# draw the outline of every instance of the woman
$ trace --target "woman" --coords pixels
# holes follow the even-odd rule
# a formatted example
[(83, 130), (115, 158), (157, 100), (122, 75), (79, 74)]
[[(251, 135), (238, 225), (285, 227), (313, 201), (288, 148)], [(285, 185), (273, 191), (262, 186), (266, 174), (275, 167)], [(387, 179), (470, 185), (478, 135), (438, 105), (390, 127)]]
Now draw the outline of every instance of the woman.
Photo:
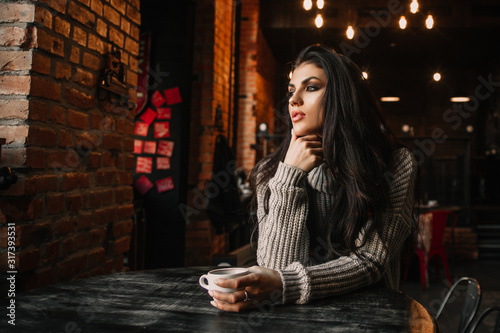
[(295, 62), (293, 74), (289, 84), (288, 107), (290, 131), (281, 146), (272, 154), (262, 160), (253, 170), (251, 177), (257, 202), (258, 234), (257, 260), (259, 265), (250, 268), (251, 274), (237, 279), (216, 281), (219, 286), (245, 290), (229, 293), (209, 292), (213, 298), (212, 305), (225, 311), (239, 311), (256, 306), (264, 300), (276, 301), (276, 293), (283, 303), (306, 303), (313, 299), (346, 293), (376, 283), (395, 289), (399, 287), (400, 261), (402, 251), (415, 230), (412, 218), (413, 194), (416, 170), (415, 160), (407, 149), (396, 145), (394, 139), (386, 130), (368, 86), (357, 66), (346, 57), (320, 46), (310, 46), (302, 51)]

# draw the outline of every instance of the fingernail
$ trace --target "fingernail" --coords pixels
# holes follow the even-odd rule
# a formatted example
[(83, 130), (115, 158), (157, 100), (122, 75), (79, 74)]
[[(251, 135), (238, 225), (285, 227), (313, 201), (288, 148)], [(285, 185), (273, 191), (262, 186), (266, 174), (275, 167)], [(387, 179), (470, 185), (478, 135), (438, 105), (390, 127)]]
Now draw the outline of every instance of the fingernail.
[(214, 301), (210, 301), (210, 304), (215, 307), (217, 307), (216, 302)]
[(208, 291), (209, 295), (213, 297), (213, 293), (210, 289), (210, 291)]

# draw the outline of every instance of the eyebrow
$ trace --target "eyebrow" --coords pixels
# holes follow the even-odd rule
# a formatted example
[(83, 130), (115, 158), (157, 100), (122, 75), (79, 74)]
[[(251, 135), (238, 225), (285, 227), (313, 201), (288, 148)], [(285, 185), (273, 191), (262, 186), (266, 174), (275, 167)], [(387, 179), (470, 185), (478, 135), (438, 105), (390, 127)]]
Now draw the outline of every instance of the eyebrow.
[[(314, 76), (311, 76), (307, 78), (302, 81), (301, 84), (305, 84), (311, 80), (313, 79), (317, 79), (317, 80), (321, 81), (318, 77)], [(291, 87), (295, 87), (295, 85), (291, 83), (289, 83), (288, 86)]]

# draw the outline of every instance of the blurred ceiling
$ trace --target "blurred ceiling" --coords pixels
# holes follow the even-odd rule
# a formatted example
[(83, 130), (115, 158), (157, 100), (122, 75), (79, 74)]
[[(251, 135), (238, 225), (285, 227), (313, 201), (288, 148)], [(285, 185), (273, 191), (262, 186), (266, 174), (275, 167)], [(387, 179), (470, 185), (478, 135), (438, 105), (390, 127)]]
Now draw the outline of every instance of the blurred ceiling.
[[(313, 8), (307, 12), (303, 7), (303, 0), (261, 0), (260, 9), (260, 27), (278, 63), (285, 64), (291, 61), (303, 47), (315, 43), (322, 43), (350, 56), (361, 68), (382, 67), (426, 68), (438, 70), (442, 68), (469, 69), (492, 72), (491, 66), (498, 66), (500, 62), (500, 2), (491, 0), (455, 0), (419, 1), (419, 11), (415, 14), (410, 13), (409, 8), (411, 0), (404, 1), (390, 0), (381, 1), (377, 0), (325, 0), (325, 7), (319, 11), (316, 7), (316, 0), (313, 0)], [(347, 39), (345, 31), (350, 24), (358, 31), (353, 40)], [(433, 29), (427, 29), (424, 22), (428, 14), (433, 14), (435, 24)], [(318, 29), (313, 23), (317, 13), (321, 13), (324, 20), (324, 26)], [(408, 19), (408, 27), (404, 30), (399, 28), (398, 21), (402, 14)]]

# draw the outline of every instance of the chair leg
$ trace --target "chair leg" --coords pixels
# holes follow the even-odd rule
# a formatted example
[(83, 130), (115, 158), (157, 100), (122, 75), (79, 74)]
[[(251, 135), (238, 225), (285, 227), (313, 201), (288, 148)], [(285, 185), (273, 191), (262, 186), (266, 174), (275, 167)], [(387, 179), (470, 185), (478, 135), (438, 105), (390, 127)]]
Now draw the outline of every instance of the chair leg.
[(441, 260), (442, 259), (445, 272), (447, 279), (450, 285), (452, 284), (452, 282), (450, 274), (448, 265), (446, 256), (440, 256)]

